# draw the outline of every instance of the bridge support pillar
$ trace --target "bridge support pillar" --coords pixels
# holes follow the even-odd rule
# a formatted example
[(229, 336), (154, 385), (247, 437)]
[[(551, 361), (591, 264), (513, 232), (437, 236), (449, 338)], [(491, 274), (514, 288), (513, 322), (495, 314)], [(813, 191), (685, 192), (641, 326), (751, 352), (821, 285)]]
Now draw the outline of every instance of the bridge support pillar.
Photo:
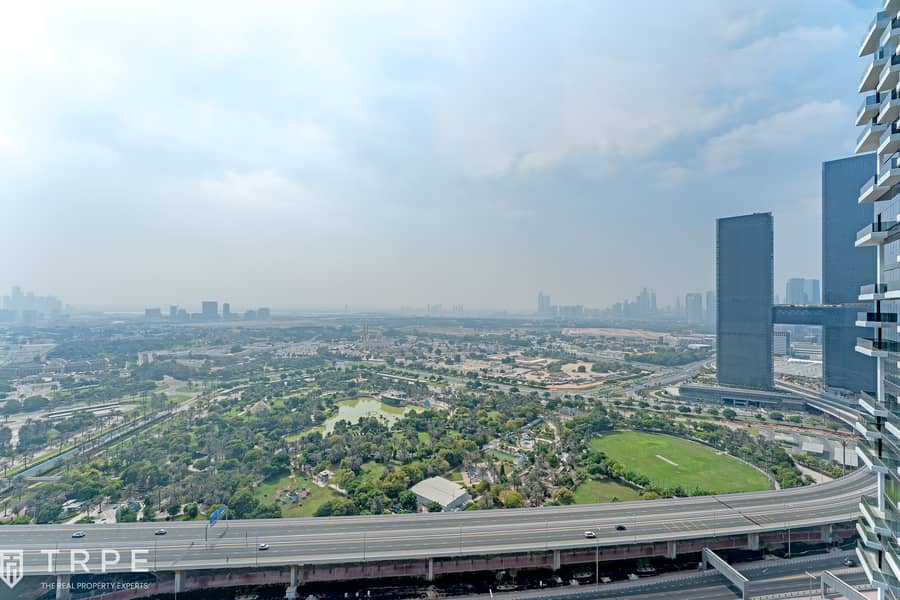
[(434, 558), (427, 558), (427, 566), (426, 581), (430, 582), (434, 580)]
[(759, 550), (759, 532), (752, 532), (748, 534), (747, 545), (749, 550)]
[(55, 596), (56, 600), (70, 600), (71, 596), (70, 583), (70, 576), (61, 574), (56, 576)]
[(301, 566), (293, 565), (290, 568), (290, 584), (286, 591), (285, 598), (287, 600), (295, 600), (299, 597), (298, 592), (298, 588), (302, 582), (302, 574), (300, 571)]
[(822, 525), (820, 533), (820, 538), (823, 543), (832, 543), (832, 536), (833, 530), (832, 525)]
[(183, 571), (176, 570), (174, 573), (174, 591), (176, 594), (184, 591), (184, 575)]
[(554, 572), (558, 571), (561, 566), (561, 557), (560, 550), (553, 550), (552, 568)]
[(677, 541), (668, 541), (667, 544), (666, 554), (666, 558), (673, 560), (677, 557)]

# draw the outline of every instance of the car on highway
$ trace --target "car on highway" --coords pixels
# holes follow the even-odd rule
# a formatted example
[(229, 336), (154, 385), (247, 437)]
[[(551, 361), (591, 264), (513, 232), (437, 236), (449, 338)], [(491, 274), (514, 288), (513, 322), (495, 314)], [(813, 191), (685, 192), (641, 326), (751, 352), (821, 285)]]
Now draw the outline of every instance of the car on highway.
[(163, 528), (159, 528), (155, 530), (154, 535), (166, 535), (167, 533), (167, 529)]
[(266, 543), (261, 543), (263, 544), (259, 544), (258, 549), (261, 551), (265, 551), (269, 549), (269, 545)]
[(615, 529), (618, 531), (624, 531), (627, 529), (625, 525), (621, 524), (618, 524)]
[(843, 565), (847, 567), (854, 567), (856, 566), (856, 562), (852, 558), (848, 558), (843, 561)]
[(596, 533), (593, 531), (584, 531), (584, 537), (588, 539), (591, 539), (596, 538)]
[(82, 530), (74, 531), (71, 535), (72, 538), (82, 538), (86, 536), (86, 532)]

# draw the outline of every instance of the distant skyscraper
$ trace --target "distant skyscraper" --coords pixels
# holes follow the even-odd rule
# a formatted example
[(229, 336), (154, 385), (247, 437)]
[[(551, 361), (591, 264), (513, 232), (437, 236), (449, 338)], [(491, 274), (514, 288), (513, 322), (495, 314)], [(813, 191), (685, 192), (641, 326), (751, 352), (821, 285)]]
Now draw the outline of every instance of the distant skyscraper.
[(204, 320), (217, 320), (219, 316), (218, 311), (218, 301), (203, 301), (201, 304), (201, 315)]
[(257, 311), (257, 320), (266, 320), (270, 318), (270, 309), (266, 307), (260, 307)]
[(231, 318), (230, 303), (223, 303), (222, 308), (222, 318), (223, 320), (227, 320)]
[(699, 293), (687, 293), (685, 300), (685, 307), (688, 324), (701, 324), (704, 322), (703, 301), (703, 295)]
[(758, 213), (750, 215), (718, 219), (717, 224), (716, 278), (717, 286), (717, 375), (720, 383), (769, 390), (773, 385), (773, 314), (772, 305), (774, 293), (773, 220), (771, 213)]
[(706, 291), (706, 306), (705, 319), (708, 326), (714, 328), (716, 323), (716, 295), (714, 291)]
[(679, 294), (676, 298), (674, 309), (675, 317), (678, 318), (683, 318), (684, 314), (682, 307), (681, 298)]
[(169, 308), (169, 319), (173, 321), (177, 319), (178, 306), (176, 305), (170, 305)]
[(537, 314), (543, 316), (549, 316), (551, 313), (551, 297), (548, 295), (544, 295), (542, 291), (539, 291), (538, 298)]
[(797, 305), (803, 305), (811, 303), (807, 300), (805, 279), (801, 278), (792, 278), (787, 281), (786, 287), (785, 300), (786, 304)]
[(158, 320), (162, 318), (162, 313), (160, 308), (145, 308), (145, 319), (154, 320)]
[(808, 304), (821, 304), (820, 283), (819, 279), (805, 279), (804, 284), (804, 290)]

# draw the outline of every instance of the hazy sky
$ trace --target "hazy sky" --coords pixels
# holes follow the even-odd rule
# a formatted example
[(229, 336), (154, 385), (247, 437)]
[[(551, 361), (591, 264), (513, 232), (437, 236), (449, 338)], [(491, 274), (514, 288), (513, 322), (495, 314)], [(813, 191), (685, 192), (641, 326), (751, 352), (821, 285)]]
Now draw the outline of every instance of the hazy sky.
[(773, 210), (776, 224), (776, 292), (788, 276), (819, 276), (820, 161), (851, 154), (856, 137), (857, 86), (865, 61), (856, 57), (860, 39), (881, 2), (830, 0), (501, 1), (379, 2), (191, 3), (11, 2), (0, 21), (0, 207), (5, 240), (0, 255), (0, 286), (17, 283), (77, 305), (150, 306), (215, 298), (240, 306), (266, 304), (274, 307), (419, 305), (436, 303), (532, 309), (542, 288), (557, 302), (604, 306), (647, 286), (657, 289), (661, 305), (672, 302), (676, 294), (713, 288), (715, 217)]

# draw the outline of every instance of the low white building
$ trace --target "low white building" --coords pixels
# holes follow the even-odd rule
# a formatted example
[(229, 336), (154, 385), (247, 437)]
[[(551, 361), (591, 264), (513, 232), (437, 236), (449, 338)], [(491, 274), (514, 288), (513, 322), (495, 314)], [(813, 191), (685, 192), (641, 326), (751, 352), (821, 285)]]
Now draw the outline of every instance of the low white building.
[(432, 502), (437, 502), (444, 511), (460, 510), (471, 500), (467, 491), (461, 486), (454, 482), (442, 477), (432, 477), (419, 482), (411, 487), (411, 491), (416, 494), (420, 506), (426, 506)]

